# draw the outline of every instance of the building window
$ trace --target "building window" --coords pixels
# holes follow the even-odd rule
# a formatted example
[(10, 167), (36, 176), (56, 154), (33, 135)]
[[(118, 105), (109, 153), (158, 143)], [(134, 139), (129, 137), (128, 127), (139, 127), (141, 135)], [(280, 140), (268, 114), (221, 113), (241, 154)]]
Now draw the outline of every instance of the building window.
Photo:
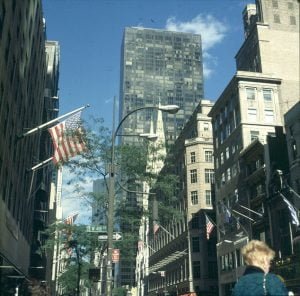
[(218, 128), (218, 119), (216, 118), (213, 124), (214, 126), (214, 130), (217, 130)]
[(248, 120), (251, 121), (252, 121), (252, 122), (257, 120), (257, 110), (254, 108), (248, 108)]
[(272, 4), (273, 8), (278, 8), (278, 0), (272, 0)]
[(219, 159), (217, 158), (216, 157), (215, 164), (216, 169), (220, 168), (219, 167)]
[(280, 16), (277, 14), (275, 14), (274, 17), (274, 22), (276, 23), (280, 23)]
[(272, 101), (272, 89), (263, 89), (263, 95), (264, 101)]
[(204, 131), (208, 131), (209, 129), (209, 123), (208, 122), (204, 122)]
[(294, 10), (293, 9), (294, 7), (292, 2), (288, 2), (288, 9)]
[(229, 155), (230, 157), (229, 152), (229, 147), (226, 147), (226, 159), (229, 159)]
[(198, 204), (198, 192), (196, 191), (192, 191), (191, 194), (191, 201), (192, 205), (194, 205)]
[(191, 170), (190, 169), (190, 173), (191, 183), (197, 183), (197, 170), (195, 169)]
[(192, 251), (195, 252), (200, 252), (200, 237), (198, 236), (194, 236), (196, 237), (192, 237)]
[(192, 152), (191, 151), (190, 156), (191, 163), (195, 163), (196, 161), (196, 153), (194, 152)]
[(198, 279), (201, 277), (200, 261), (193, 261), (193, 278)]
[(192, 216), (191, 225), (192, 229), (198, 229), (199, 227), (199, 215), (197, 214), (192, 214)]
[(213, 161), (213, 152), (208, 150), (206, 150), (205, 153), (205, 161), (208, 162), (212, 163)]
[(247, 87), (246, 90), (246, 95), (248, 100), (255, 100), (255, 88), (251, 88)]
[(225, 173), (222, 173), (221, 178), (221, 183), (224, 184), (225, 184)]
[(227, 180), (229, 181), (231, 178), (231, 170), (229, 167), (227, 170)]
[(231, 125), (229, 122), (226, 126), (226, 131), (228, 137), (231, 133)]
[(206, 190), (205, 193), (205, 197), (206, 205), (211, 206), (212, 204), (211, 190)]
[(214, 170), (212, 169), (205, 169), (205, 183), (209, 183), (214, 184)]
[(295, 16), (290, 16), (290, 25), (296, 25), (296, 20)]
[(274, 122), (274, 114), (273, 110), (266, 109), (264, 110), (265, 116), (265, 122), (270, 123)]
[(221, 152), (220, 157), (220, 164), (222, 165), (224, 162), (224, 154), (225, 153)]
[(250, 136), (251, 142), (259, 138), (259, 131), (250, 131)]
[(233, 164), (232, 167), (232, 177), (236, 176), (237, 174), (237, 164)]

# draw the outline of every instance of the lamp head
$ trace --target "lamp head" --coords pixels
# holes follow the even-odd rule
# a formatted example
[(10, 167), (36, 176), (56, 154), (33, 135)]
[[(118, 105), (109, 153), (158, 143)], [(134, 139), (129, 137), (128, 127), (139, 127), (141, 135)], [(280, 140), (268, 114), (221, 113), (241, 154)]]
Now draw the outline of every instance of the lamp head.
[(178, 112), (180, 108), (179, 106), (175, 105), (160, 105), (158, 109), (165, 112), (172, 114), (174, 114)]
[(144, 138), (150, 141), (154, 141), (157, 140), (158, 136), (159, 135), (148, 133), (141, 133), (143, 134), (139, 134), (139, 138), (140, 137)]

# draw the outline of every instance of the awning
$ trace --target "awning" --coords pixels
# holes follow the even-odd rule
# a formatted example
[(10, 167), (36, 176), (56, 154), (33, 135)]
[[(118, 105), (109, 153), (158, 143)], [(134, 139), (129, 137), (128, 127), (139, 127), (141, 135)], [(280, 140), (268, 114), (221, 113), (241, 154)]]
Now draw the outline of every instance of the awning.
[(149, 273), (155, 272), (159, 270), (163, 267), (169, 264), (186, 255), (187, 255), (187, 249), (186, 249), (182, 251), (176, 251), (167, 257), (163, 259), (149, 268)]

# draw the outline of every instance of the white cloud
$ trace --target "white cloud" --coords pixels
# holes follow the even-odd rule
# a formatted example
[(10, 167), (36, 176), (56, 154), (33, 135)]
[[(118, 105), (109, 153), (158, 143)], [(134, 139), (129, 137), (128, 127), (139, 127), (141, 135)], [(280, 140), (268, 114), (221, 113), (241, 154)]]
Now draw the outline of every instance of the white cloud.
[(209, 77), (213, 72), (213, 70), (217, 63), (217, 59), (210, 54), (209, 52), (213, 47), (222, 42), (222, 41), (226, 35), (228, 28), (226, 24), (218, 20), (211, 15), (204, 15), (200, 14), (191, 20), (186, 22), (177, 20), (175, 17), (171, 17), (167, 20), (166, 25), (166, 29), (172, 31), (183, 32), (197, 34), (201, 34), (204, 65), (204, 76)]

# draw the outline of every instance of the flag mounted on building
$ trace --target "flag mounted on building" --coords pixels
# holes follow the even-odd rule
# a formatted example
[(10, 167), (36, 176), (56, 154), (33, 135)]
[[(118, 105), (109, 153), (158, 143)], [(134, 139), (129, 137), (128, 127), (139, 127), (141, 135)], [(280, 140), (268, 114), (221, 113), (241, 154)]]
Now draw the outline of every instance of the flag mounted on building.
[(231, 218), (232, 215), (228, 208), (227, 208), (223, 202), (221, 202), (221, 211), (219, 212), (223, 213), (223, 222), (226, 223), (230, 223), (232, 219)]
[(212, 232), (215, 226), (214, 225), (208, 216), (205, 213), (206, 225), (206, 232), (207, 240), (209, 240), (210, 239), (210, 235)]
[(158, 231), (160, 226), (159, 225), (156, 221), (153, 221), (153, 232), (155, 236), (157, 232)]
[(300, 226), (300, 224), (296, 208), (281, 194), (281, 196), (283, 200), (287, 205), (291, 216), (291, 220), (292, 224), (296, 225), (297, 227)]
[(71, 225), (73, 225), (75, 221), (79, 214), (80, 213), (73, 213), (69, 215), (68, 214), (67, 218), (65, 218), (63, 222), (66, 224)]
[(56, 165), (67, 162), (70, 158), (75, 156), (85, 151), (86, 147), (85, 143), (83, 139), (84, 135), (82, 128), (81, 117), (81, 111), (79, 111), (62, 122), (48, 129), (52, 139), (54, 148), (53, 162)]

